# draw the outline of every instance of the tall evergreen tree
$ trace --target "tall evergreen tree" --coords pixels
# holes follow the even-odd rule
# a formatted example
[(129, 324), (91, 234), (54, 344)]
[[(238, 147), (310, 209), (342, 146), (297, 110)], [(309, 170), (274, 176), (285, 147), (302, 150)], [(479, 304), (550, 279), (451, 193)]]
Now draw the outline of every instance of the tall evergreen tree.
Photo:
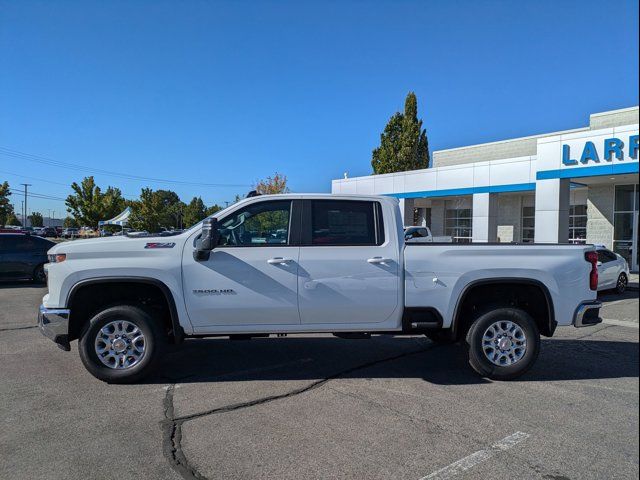
[(429, 162), (428, 142), (425, 129), (422, 128), (422, 121), (417, 118), (417, 99), (415, 93), (409, 92), (405, 101), (404, 113), (396, 112), (390, 119), (380, 137), (380, 146), (372, 151), (372, 166), (374, 174), (380, 174), (428, 168)]

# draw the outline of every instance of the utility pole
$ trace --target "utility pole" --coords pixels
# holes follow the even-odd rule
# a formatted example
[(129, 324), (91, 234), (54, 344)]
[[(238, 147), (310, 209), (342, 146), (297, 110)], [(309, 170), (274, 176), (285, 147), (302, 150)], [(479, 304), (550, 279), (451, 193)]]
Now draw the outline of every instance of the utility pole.
[(49, 225), (48, 225), (49, 227), (52, 226), (51, 215), (51, 209), (48, 209), (49, 215), (48, 214), (49, 221)]
[(24, 223), (24, 200), (21, 200), (21, 226), (25, 226)]
[(25, 214), (24, 219), (24, 226), (26, 227), (28, 223), (27, 217), (28, 213), (28, 207), (27, 203), (28, 193), (28, 187), (33, 185), (32, 184), (22, 183), (21, 185), (25, 186), (24, 187), (24, 210)]

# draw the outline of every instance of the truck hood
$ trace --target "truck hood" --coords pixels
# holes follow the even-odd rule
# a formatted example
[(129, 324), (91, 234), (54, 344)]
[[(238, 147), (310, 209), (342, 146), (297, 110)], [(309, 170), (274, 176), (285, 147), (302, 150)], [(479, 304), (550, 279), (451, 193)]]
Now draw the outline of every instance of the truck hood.
[(149, 253), (163, 251), (168, 252), (175, 251), (181, 248), (185, 240), (185, 236), (181, 235), (167, 237), (137, 237), (133, 238), (124, 236), (97, 238), (64, 242), (57, 244), (48, 251), (48, 254), (66, 254), (68, 259), (79, 258), (103, 257), (116, 256), (124, 256), (128, 253), (133, 253), (139, 255), (144, 253), (145, 251)]

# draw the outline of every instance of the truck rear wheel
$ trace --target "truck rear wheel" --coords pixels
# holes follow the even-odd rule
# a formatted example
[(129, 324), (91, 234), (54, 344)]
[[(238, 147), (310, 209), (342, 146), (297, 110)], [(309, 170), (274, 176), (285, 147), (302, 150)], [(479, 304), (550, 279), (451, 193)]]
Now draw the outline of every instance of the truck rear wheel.
[(138, 307), (127, 305), (110, 307), (97, 313), (84, 327), (79, 340), (79, 351), (80, 357), (85, 367), (92, 375), (101, 380), (111, 383), (132, 383), (141, 379), (152, 371), (160, 355), (166, 339), (161, 327), (150, 316), (146, 311)]
[(527, 372), (534, 364), (539, 354), (540, 346), (540, 335), (537, 325), (531, 316), (523, 310), (512, 308), (500, 308), (481, 315), (472, 325), (466, 337), (469, 355), (469, 362), (472, 368), (482, 376), (498, 380), (508, 380), (513, 379)]

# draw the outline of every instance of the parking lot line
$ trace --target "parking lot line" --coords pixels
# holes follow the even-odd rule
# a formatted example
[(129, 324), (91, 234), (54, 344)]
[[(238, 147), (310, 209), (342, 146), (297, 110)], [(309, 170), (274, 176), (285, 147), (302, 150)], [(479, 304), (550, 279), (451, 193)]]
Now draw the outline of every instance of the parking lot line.
[(451, 478), (470, 469), (494, 456), (496, 454), (509, 449), (520, 443), (530, 437), (530, 434), (522, 432), (517, 432), (504, 438), (495, 443), (486, 449), (480, 450), (424, 477), (420, 480), (442, 480)]

